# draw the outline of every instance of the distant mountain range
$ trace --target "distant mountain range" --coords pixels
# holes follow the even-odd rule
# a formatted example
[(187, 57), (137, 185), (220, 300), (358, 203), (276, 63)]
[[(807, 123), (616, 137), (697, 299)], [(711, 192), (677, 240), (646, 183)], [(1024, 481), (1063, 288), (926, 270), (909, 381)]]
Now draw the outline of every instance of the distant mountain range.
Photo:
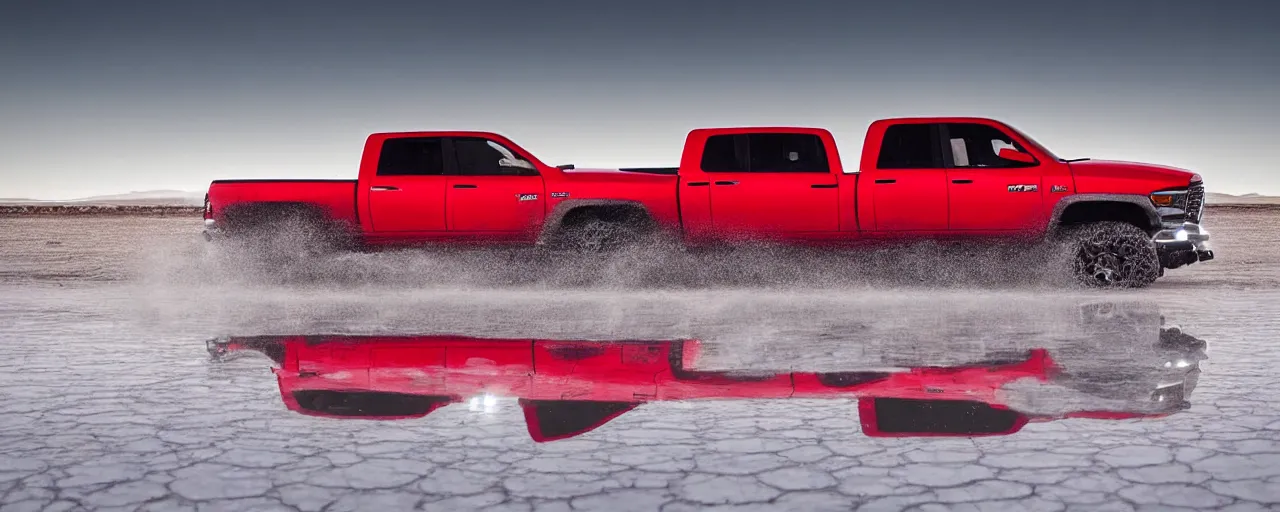
[[(202, 206), (204, 192), (172, 190), (151, 190), (109, 195), (95, 196), (69, 200), (44, 200), (17, 198), (0, 198), (0, 205), (33, 205), (54, 206), (61, 205), (84, 206), (117, 206)], [(1206, 199), (1208, 204), (1280, 204), (1280, 197), (1255, 194), (1235, 195), (1209, 192)]]
[(154, 190), (152, 191), (141, 191), (119, 194), (96, 196), (66, 200), (46, 200), (19, 198), (0, 198), (0, 205), (81, 206), (202, 206), (204, 192), (197, 192), (174, 190)]
[(1269, 204), (1273, 205), (1280, 204), (1280, 197), (1274, 196), (1266, 196), (1254, 193), (1241, 195), (1233, 195), (1221, 193), (1215, 193), (1209, 192), (1206, 197), (1207, 204)]

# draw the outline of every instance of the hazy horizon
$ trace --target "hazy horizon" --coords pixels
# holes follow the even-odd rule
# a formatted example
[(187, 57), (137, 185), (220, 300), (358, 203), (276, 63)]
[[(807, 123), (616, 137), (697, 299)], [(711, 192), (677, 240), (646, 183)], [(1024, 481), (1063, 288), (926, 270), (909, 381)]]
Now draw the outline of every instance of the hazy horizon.
[(856, 166), (865, 127), (876, 118), (927, 115), (975, 115), (1006, 120), (1062, 156), (1133, 160), (1186, 168), (1201, 173), (1214, 193), (1280, 195), (1280, 174), (1274, 173), (1273, 122), (1280, 111), (1280, 35), (1271, 26), (1280, 6), (1265, 1), (1070, 3), (904, 1), (875, 6), (850, 2), (664, 1), (643, 2), (451, 3), (222, 2), (214, 4), (64, 1), (0, 6), (0, 68), (6, 71), (0, 100), (0, 198), (64, 199), (161, 189), (199, 191), (216, 178), (354, 178), (364, 139), (371, 131), (471, 129), (501, 132), (551, 164), (572, 163), (582, 167), (676, 165), (687, 130), (710, 126), (783, 124), (826, 127), (836, 135), (846, 167)]

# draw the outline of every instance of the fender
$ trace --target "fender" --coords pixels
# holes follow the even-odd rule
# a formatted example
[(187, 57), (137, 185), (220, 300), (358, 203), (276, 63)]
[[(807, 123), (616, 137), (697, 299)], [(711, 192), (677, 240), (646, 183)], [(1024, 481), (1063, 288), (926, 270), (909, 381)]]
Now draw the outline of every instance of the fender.
[(1146, 196), (1135, 194), (1115, 194), (1087, 193), (1073, 195), (1062, 198), (1054, 207), (1046, 231), (1051, 232), (1058, 226), (1061, 218), (1066, 209), (1073, 204), (1085, 202), (1114, 202), (1134, 204), (1140, 208), (1146, 216), (1149, 223), (1145, 230), (1153, 232), (1161, 226), (1160, 216), (1150, 201)]
[(577, 208), (595, 206), (623, 206), (639, 208), (652, 218), (650, 211), (642, 202), (634, 200), (608, 199), (567, 199), (556, 204), (552, 211), (547, 214), (538, 237), (538, 244), (549, 242), (549, 237), (559, 230), (567, 213)]

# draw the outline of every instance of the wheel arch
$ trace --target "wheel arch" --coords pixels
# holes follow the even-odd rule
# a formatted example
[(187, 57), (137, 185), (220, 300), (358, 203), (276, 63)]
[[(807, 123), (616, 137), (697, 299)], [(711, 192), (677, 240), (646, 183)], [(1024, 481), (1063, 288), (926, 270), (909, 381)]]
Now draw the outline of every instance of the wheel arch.
[(1161, 223), (1160, 217), (1155, 208), (1145, 196), (1126, 194), (1078, 194), (1061, 199), (1054, 207), (1049, 224), (1049, 230), (1053, 232), (1065, 227), (1103, 221), (1118, 221), (1133, 224), (1142, 229), (1149, 234), (1153, 234), (1160, 229)]
[(544, 221), (539, 238), (539, 242), (546, 242), (564, 227), (566, 220), (570, 220), (579, 212), (595, 210), (639, 212), (652, 222), (656, 220), (651, 211), (641, 201), (617, 199), (574, 199), (560, 202), (549, 212)]

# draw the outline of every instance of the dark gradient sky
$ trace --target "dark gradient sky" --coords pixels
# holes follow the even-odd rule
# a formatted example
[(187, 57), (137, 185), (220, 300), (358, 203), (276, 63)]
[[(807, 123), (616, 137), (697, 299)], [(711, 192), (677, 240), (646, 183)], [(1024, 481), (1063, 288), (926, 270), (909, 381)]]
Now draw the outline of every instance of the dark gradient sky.
[(1207, 1), (885, 1), (607, 1), (325, 2), (113, 2), (44, 0), (0, 3), (0, 196), (55, 198), (162, 188), (200, 190), (217, 177), (353, 177), (364, 137), (375, 130), (476, 129), (504, 132), (549, 162), (584, 166), (675, 165), (687, 130), (705, 126), (779, 124), (829, 127), (838, 136), (847, 166), (856, 161), (865, 127), (875, 118), (908, 115), (972, 115), (1004, 118), (1061, 155), (1148, 161), (1199, 170), (1213, 191), (1280, 193), (1275, 119), (1280, 118), (1280, 2)]

